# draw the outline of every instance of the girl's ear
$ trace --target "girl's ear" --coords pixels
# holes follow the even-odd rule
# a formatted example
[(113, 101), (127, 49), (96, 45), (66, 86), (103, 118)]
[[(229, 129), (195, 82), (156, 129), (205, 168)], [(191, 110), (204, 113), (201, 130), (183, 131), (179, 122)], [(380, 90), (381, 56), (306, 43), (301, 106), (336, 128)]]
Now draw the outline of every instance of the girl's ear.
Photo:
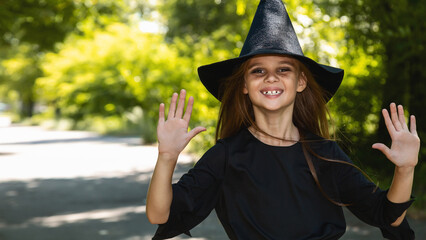
[(248, 90), (246, 84), (247, 83), (244, 83), (243, 92), (244, 94), (248, 94)]
[(300, 73), (297, 85), (297, 92), (303, 92), (307, 85), (307, 78), (304, 72), (301, 72), (301, 75)]

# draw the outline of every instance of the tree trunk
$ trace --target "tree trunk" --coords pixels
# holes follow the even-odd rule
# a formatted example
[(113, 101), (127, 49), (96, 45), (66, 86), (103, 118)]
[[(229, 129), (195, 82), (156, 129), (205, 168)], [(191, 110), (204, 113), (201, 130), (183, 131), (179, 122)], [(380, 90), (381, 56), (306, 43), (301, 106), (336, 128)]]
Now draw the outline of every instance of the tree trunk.
[(20, 114), (22, 119), (27, 118), (29, 118), (33, 116), (34, 106), (35, 104), (33, 100), (31, 99), (24, 99), (26, 100), (22, 100), (21, 109), (21, 114)]

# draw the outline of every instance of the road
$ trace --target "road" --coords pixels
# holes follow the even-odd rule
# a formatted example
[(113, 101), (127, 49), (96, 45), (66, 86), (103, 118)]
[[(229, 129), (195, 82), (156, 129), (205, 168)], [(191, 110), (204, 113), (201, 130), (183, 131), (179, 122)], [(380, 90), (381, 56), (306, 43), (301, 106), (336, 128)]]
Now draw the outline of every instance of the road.
[[(49, 131), (39, 127), (13, 126), (0, 127), (0, 240), (94, 240), (98, 239), (115, 240), (146, 240), (151, 238), (156, 228), (147, 221), (145, 213), (145, 201), (148, 185), (156, 160), (157, 150), (155, 146), (140, 146), (140, 138), (123, 138), (100, 136), (94, 133), (78, 131)], [(182, 235), (173, 239), (185, 239), (200, 240), (227, 239), (214, 213), (205, 221), (191, 231), (193, 239)], [(382, 239), (379, 230), (368, 226), (348, 214), (347, 219), (348, 225), (347, 232), (342, 239), (351, 240), (366, 239)], [(193, 159), (188, 155), (183, 154), (179, 159), (174, 178), (176, 180), (191, 167)], [(409, 220), (416, 233), (418, 239), (426, 239), (425, 222)]]

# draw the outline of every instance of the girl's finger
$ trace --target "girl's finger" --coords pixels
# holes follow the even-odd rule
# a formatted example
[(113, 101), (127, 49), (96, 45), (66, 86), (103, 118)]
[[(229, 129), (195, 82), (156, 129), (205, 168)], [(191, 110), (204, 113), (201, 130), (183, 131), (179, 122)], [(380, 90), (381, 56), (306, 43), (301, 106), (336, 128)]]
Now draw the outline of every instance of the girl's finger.
[(162, 123), (164, 123), (165, 119), (164, 118), (164, 110), (165, 106), (164, 108), (164, 103), (161, 103), (159, 106), (159, 124)]
[(411, 115), (410, 120), (410, 132), (415, 135), (417, 136), (416, 125), (416, 119), (414, 115)]
[(389, 159), (391, 159), (390, 156), (390, 149), (385, 145), (381, 143), (376, 143), (371, 146), (373, 147), (371, 148), (376, 149), (380, 151)]
[(200, 127), (197, 127), (191, 130), (188, 134), (189, 140), (191, 139), (201, 132), (206, 131), (206, 128), (202, 127), (198, 126)]
[(383, 115), (386, 127), (391, 137), (392, 137), (394, 132), (395, 132), (395, 130), (394, 123), (393, 125), (389, 115), (388, 111), (385, 109), (382, 110), (382, 115)]
[(402, 128), (404, 129), (408, 129), (406, 122), (405, 116), (404, 114), (404, 110), (402, 105), (398, 105), (398, 115), (399, 121), (401, 125)]
[(390, 106), (391, 119), (394, 126), (396, 130), (396, 131), (400, 131), (402, 128), (400, 123), (399, 120), (397, 112), (396, 105), (395, 103), (391, 103)]
[(191, 97), (189, 97), (187, 106), (183, 119), (188, 122), (189, 122), (191, 117), (193, 106), (194, 99), (191, 95)]
[(173, 118), (175, 117), (176, 103), (178, 95), (177, 93), (173, 93), (171, 100), (170, 106), (169, 108), (168, 119)]
[(179, 101), (178, 104), (175, 116), (177, 118), (182, 118), (184, 107), (185, 106), (186, 92), (183, 88), (180, 93)]

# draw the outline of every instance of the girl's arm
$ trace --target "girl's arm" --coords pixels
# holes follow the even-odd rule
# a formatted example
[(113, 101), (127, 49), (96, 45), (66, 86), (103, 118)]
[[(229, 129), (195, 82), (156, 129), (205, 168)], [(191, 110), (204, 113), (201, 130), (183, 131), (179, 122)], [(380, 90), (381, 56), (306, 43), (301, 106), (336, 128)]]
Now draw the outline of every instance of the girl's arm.
[[(393, 180), (387, 195), (388, 200), (394, 203), (402, 203), (410, 200), (413, 182), (414, 173), (414, 169), (418, 161), (418, 157), (420, 146), (420, 140), (417, 134), (415, 117), (412, 115), (410, 118), (410, 127), (406, 124), (403, 107), (400, 104), (397, 108), (394, 102), (390, 106), (390, 117), (387, 110), (383, 109), (382, 113), (389, 133), (392, 140), (391, 149), (381, 143), (375, 143), (372, 147), (381, 151), (391, 162), (395, 164), (395, 170)], [(405, 217), (406, 211), (391, 225), (394, 226), (399, 226)]]
[(148, 191), (147, 198), (146, 211), (148, 219), (152, 224), (161, 224), (167, 222), (169, 215), (171, 202), (173, 197), (172, 188), (172, 177), (177, 160), (179, 155), (194, 136), (207, 129), (201, 127), (197, 127), (188, 132), (188, 126), (190, 119), (194, 100), (192, 96), (189, 98), (186, 111), (184, 112), (186, 90), (181, 90), (179, 101), (176, 108), (178, 94), (174, 93), (172, 97), (167, 119), (165, 121), (164, 104), (160, 104), (159, 111), (159, 120), (157, 128), (158, 146), (159, 153), (157, 161)]

